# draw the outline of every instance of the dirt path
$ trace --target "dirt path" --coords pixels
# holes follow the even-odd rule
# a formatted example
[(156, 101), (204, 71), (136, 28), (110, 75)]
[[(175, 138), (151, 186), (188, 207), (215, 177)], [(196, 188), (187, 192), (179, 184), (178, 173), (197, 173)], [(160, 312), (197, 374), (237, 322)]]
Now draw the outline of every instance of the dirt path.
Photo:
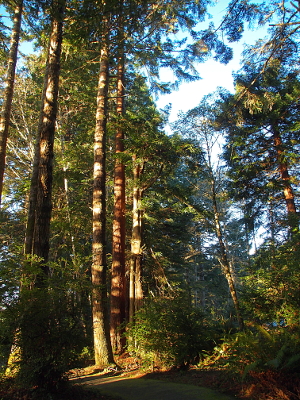
[(102, 394), (122, 399), (123, 400), (232, 400), (237, 398), (222, 394), (207, 388), (192, 385), (175, 383), (137, 377), (137, 378), (132, 377), (112, 376), (108, 377), (98, 374), (93, 374), (95, 375), (84, 376), (71, 380), (75, 383), (85, 385), (89, 388), (98, 389)]

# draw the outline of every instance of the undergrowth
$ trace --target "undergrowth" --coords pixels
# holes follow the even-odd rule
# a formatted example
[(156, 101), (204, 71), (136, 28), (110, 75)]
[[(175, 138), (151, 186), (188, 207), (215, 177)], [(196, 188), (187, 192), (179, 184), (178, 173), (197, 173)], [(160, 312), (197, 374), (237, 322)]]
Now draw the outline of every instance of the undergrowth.
[(293, 400), (300, 399), (300, 326), (280, 327), (272, 329), (258, 325), (251, 324), (245, 332), (239, 332), (232, 335), (227, 334), (215, 348), (213, 352), (206, 357), (198, 366), (203, 369), (211, 369), (215, 368), (220, 369), (240, 378), (240, 385), (239, 395), (243, 398), (254, 400)]

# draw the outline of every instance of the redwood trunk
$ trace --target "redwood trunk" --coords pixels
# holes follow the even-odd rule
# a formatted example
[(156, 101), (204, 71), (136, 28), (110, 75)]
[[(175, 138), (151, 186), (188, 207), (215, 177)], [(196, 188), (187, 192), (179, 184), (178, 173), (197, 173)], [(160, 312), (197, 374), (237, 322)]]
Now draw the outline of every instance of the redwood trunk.
[(117, 105), (118, 124), (115, 139), (115, 148), (116, 158), (114, 174), (114, 209), (112, 251), (112, 269), (111, 292), (111, 336), (112, 346), (115, 352), (120, 353), (123, 351), (125, 343), (120, 326), (125, 320), (125, 167), (121, 156), (124, 151), (124, 131), (122, 127), (122, 119), (124, 111), (124, 64), (123, 43), (119, 42), (120, 52), (118, 60), (117, 87)]
[(15, 72), (17, 60), (18, 48), (20, 35), (21, 25), (22, 12), (23, 8), (23, 0), (20, 0), (15, 7), (12, 32), (10, 45), (10, 49), (8, 57), (8, 63), (6, 77), (4, 96), (1, 114), (0, 117), (0, 206), (1, 204), (1, 199), (3, 188), (3, 183), (5, 166), (6, 158), (6, 150), (9, 128), (14, 87), (15, 76)]
[(105, 367), (114, 362), (109, 333), (109, 329), (107, 289), (106, 274), (107, 276), (106, 245), (106, 133), (107, 111), (108, 73), (109, 68), (107, 35), (104, 35), (103, 46), (101, 53), (100, 66), (97, 101), (96, 124), (94, 142), (94, 174), (93, 197), (93, 243), (92, 247), (93, 259), (91, 274), (93, 287), (92, 298), (93, 331), (94, 337), (94, 342), (95, 364), (101, 367)]

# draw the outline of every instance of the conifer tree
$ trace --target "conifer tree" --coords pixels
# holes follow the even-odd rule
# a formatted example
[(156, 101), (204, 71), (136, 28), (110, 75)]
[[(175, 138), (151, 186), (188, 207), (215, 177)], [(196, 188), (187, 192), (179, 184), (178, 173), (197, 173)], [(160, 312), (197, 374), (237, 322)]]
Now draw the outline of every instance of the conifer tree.
[[(49, 236), (50, 232), (51, 204), (52, 183), (53, 171), (53, 151), (58, 92), (60, 67), (60, 61), (62, 41), (62, 35), (64, 4), (64, 0), (53, 0), (51, 10), (51, 35), (49, 40), (47, 61), (44, 82), (44, 88), (36, 143), (35, 156), (32, 175), (27, 226), (25, 245), (25, 254), (34, 254), (42, 258), (43, 262), (47, 262), (49, 253)], [(47, 273), (48, 268), (45, 265), (41, 268)]]
[(6, 77), (6, 84), (2, 106), (2, 109), (0, 117), (0, 207), (1, 205), (1, 199), (3, 187), (4, 171), (5, 167), (6, 155), (6, 147), (9, 130), (10, 119), (15, 77), (15, 72), (17, 60), (18, 49), (21, 27), (21, 22), (23, 7), (23, 0), (18, 0), (20, 1), (16, 1), (13, 20), (13, 24), (11, 36), (10, 48), (8, 56), (7, 70)]
[(104, 367), (114, 362), (109, 332), (109, 324), (107, 290), (107, 283), (106, 279), (107, 265), (106, 256), (107, 252), (106, 243), (107, 239), (106, 224), (106, 134), (107, 112), (107, 101), (109, 66), (109, 20), (104, 16), (103, 25), (103, 36), (100, 60), (99, 79), (97, 99), (96, 121), (94, 145), (94, 174), (93, 197), (93, 246), (92, 250), (93, 254), (92, 273), (93, 293), (92, 304), (94, 342), (95, 364)]
[(56, 353), (50, 354), (52, 336), (47, 333), (52, 330), (49, 325), (52, 305), (47, 288), (49, 275), (50, 224), (52, 207), (53, 157), (54, 138), (59, 81), (61, 48), (65, 0), (53, 0), (50, 7), (51, 21), (51, 33), (49, 41), (45, 80), (38, 134), (38, 155), (36, 155), (38, 170), (32, 172), (37, 181), (32, 181), (31, 189), (34, 196), (34, 204), (31, 202), (33, 220), (29, 221), (32, 225), (30, 244), (26, 249), (30, 250), (32, 264), (31, 267), (35, 269), (35, 276), (30, 276), (30, 281), (27, 279), (30, 273), (27, 269), (27, 264), (23, 267), (24, 277), (20, 296), (22, 305), (26, 305), (24, 311), (24, 318), (20, 323), (20, 331), (19, 340), (21, 351), (21, 365), (19, 373), (19, 379), (29, 385), (46, 388), (55, 386), (61, 378), (60, 364), (55, 359)]
[(122, 157), (124, 150), (124, 142), (125, 136), (123, 120), (125, 109), (125, 101), (124, 97), (125, 93), (125, 70), (124, 72), (125, 64), (124, 41), (124, 2), (119, 0), (117, 22), (118, 29), (117, 38), (117, 57), (116, 68), (117, 72), (116, 95), (116, 108), (117, 124), (115, 136), (115, 152), (116, 158), (114, 170), (114, 213), (112, 233), (112, 262), (111, 295), (111, 314), (110, 325), (112, 346), (115, 352), (120, 353), (123, 351), (125, 345), (123, 332), (120, 328), (125, 321), (126, 282), (125, 279), (125, 181), (125, 165)]
[(208, 99), (205, 98), (196, 108), (183, 115), (176, 128), (184, 134), (195, 138), (203, 152), (205, 160), (205, 164), (204, 168), (206, 172), (206, 177), (209, 186), (209, 190), (208, 198), (210, 202), (211, 217), (210, 222), (214, 228), (216, 238), (218, 242), (217, 250), (219, 252), (217, 257), (222, 271), (227, 281), (230, 293), (234, 306), (240, 331), (244, 328), (244, 323), (240, 307), (240, 303), (238, 298), (236, 284), (233, 273), (226, 242), (225, 230), (222, 224), (220, 200), (221, 196), (218, 189), (216, 166), (213, 160), (213, 151), (218, 144), (218, 133), (215, 129), (214, 124), (214, 118), (213, 108), (209, 104)]
[[(236, 95), (229, 99), (227, 105), (231, 104), (230, 118), (228, 111), (223, 126), (227, 132), (228, 147), (225, 156), (230, 166), (230, 176), (234, 181), (235, 186), (241, 187), (237, 195), (242, 196), (250, 202), (252, 196), (256, 196), (256, 202), (260, 199), (264, 203), (271, 202), (279, 214), (277, 218), (282, 214), (280, 189), (284, 199), (288, 224), (293, 232), (298, 229), (296, 202), (292, 182), (296, 182), (296, 175), (291, 175), (291, 167), (297, 164), (296, 150), (298, 146), (298, 137), (297, 121), (295, 110), (297, 106), (296, 100), (299, 90), (299, 84), (297, 73), (287, 70), (282, 63), (282, 59), (272, 59), (262, 75), (256, 75), (259, 67), (255, 68), (245, 65), (244, 69), (245, 73), (236, 76)], [(247, 167), (241, 168), (242, 163)], [(220, 115), (220, 121), (222, 126), (222, 119)], [(231, 113), (233, 108), (236, 113)]]

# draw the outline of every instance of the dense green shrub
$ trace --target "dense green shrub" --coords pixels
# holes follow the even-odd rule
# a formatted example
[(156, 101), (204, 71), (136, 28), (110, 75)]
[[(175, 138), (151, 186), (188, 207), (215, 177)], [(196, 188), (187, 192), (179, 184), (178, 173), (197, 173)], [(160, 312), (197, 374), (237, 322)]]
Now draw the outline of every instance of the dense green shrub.
[(7, 360), (7, 356), (10, 350), (13, 349), (14, 355), (9, 366), (17, 384), (24, 388), (34, 388), (47, 391), (57, 390), (65, 380), (65, 373), (82, 362), (86, 349), (92, 345), (90, 332), (88, 332), (82, 316), (84, 312), (80, 294), (80, 288), (74, 286), (75, 284), (66, 280), (62, 275), (58, 279), (54, 273), (44, 286), (34, 287), (28, 284), (24, 285), (13, 303), (0, 312), (6, 328), (0, 330), (0, 342), (3, 348), (3, 365)]
[(272, 244), (262, 246), (257, 253), (252, 264), (249, 264), (248, 270), (243, 282), (243, 291), (242, 304), (245, 311), (248, 315), (249, 319), (255, 319), (262, 323), (267, 322), (278, 321), (281, 319), (285, 319), (289, 325), (294, 324), (299, 324), (300, 320), (300, 279), (299, 262), (300, 256), (299, 235), (294, 235), (291, 240), (275, 248)]
[(21, 354), (19, 365), (18, 379), (21, 383), (23, 387), (38, 387), (47, 390), (57, 389), (64, 380), (64, 375), (75, 363), (82, 351), (83, 347), (87, 345), (87, 340), (84, 334), (84, 330), (81, 324), (80, 317), (74, 309), (71, 299), (66, 292), (52, 290), (51, 294), (45, 289), (31, 289), (26, 293), (22, 293), (20, 309), (19, 330), (16, 335), (16, 344), (21, 350)]
[(204, 361), (204, 365), (208, 363), (228, 368), (238, 373), (245, 378), (250, 371), (265, 371), (270, 370), (291, 372), (300, 372), (299, 362), (300, 360), (300, 326), (292, 326), (271, 328), (268, 326), (264, 327), (252, 324), (247, 330), (224, 337), (222, 344), (215, 347), (214, 352)]
[(158, 298), (147, 301), (143, 308), (137, 314), (133, 326), (129, 327), (128, 335), (131, 339), (130, 349), (142, 358), (143, 362), (149, 362), (154, 363), (157, 361), (166, 366), (177, 366), (183, 368), (193, 363), (197, 363), (203, 352), (211, 346), (211, 342), (209, 338), (209, 331), (203, 315), (199, 309), (191, 306), (183, 297), (176, 298)]

